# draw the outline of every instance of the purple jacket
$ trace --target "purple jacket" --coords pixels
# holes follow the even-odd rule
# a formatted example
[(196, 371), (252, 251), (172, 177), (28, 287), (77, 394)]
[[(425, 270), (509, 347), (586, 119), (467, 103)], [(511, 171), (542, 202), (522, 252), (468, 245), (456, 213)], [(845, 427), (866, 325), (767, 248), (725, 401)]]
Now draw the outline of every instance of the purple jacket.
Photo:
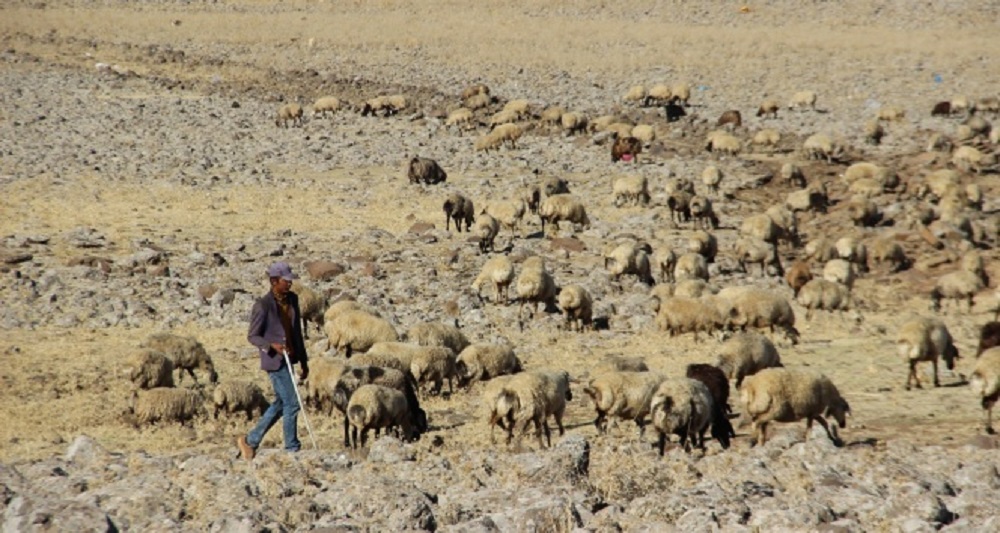
[(284, 358), (282, 354), (277, 352), (270, 346), (273, 342), (292, 346), (295, 352), (289, 356), (293, 365), (298, 362), (307, 367), (308, 358), (302, 334), (302, 322), (297, 295), (293, 292), (289, 292), (287, 296), (293, 314), (292, 319), (293, 337), (289, 342), (285, 337), (285, 332), (280, 319), (277, 303), (272, 293), (269, 292), (256, 301), (251, 311), (248, 335), (248, 341), (259, 349), (261, 369), (270, 372), (280, 370), (284, 365)]

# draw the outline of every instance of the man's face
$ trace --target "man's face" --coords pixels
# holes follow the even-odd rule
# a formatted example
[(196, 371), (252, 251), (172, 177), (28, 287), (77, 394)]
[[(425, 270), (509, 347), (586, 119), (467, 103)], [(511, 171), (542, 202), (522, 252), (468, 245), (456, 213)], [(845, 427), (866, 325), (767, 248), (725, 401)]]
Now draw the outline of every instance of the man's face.
[(284, 294), (288, 293), (292, 286), (292, 281), (284, 279), (279, 277), (271, 279), (272, 289), (279, 294)]

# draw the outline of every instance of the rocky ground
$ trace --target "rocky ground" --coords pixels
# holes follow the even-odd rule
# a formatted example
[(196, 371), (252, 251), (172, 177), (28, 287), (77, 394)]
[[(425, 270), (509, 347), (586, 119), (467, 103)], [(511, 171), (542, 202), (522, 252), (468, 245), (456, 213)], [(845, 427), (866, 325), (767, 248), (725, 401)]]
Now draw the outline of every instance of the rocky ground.
[[(896, 355), (895, 332), (908, 317), (930, 314), (927, 290), (966, 250), (978, 246), (996, 280), (997, 173), (961, 176), (985, 190), (984, 209), (968, 212), (974, 236), (939, 221), (930, 227), (943, 246), (936, 250), (920, 234), (911, 214), (924, 202), (911, 194), (929, 171), (947, 166), (948, 154), (923, 151), (932, 132), (954, 135), (960, 119), (929, 116), (933, 103), (959, 96), (994, 97), (1000, 10), (993, 2), (767, 2), (742, 13), (733, 2), (545, 2), (526, 0), (495, 6), (452, 3), (338, 2), (7, 2), (0, 10), (0, 277), (0, 346), (5, 364), (0, 376), (0, 509), (5, 530), (367, 530), (448, 529), (456, 531), (589, 530), (998, 530), (998, 440), (982, 433), (979, 400), (965, 387), (981, 324), (993, 318), (994, 288), (981, 292), (971, 312), (949, 306), (942, 315), (964, 356), (938, 389), (903, 390), (906, 368)], [(779, 425), (766, 445), (751, 449), (746, 426), (728, 451), (711, 442), (705, 455), (671, 448), (663, 459), (626, 423), (598, 436), (582, 385), (597, 364), (614, 356), (642, 357), (652, 367), (674, 375), (691, 362), (713, 362), (717, 341), (656, 331), (647, 287), (631, 278), (614, 282), (604, 269), (603, 251), (628, 236), (680, 249), (693, 228), (671, 222), (663, 187), (675, 177), (698, 178), (709, 163), (727, 175), (714, 199), (720, 218), (720, 256), (710, 273), (714, 286), (756, 284), (792, 295), (779, 277), (740, 273), (732, 253), (741, 219), (782, 201), (793, 188), (773, 177), (785, 161), (799, 162), (811, 182), (828, 182), (835, 204), (828, 215), (800, 214), (802, 238), (890, 235), (904, 246), (915, 267), (896, 274), (879, 265), (855, 282), (856, 309), (807, 319), (796, 305), (801, 344), (778, 344), (785, 366), (818, 368), (832, 378), (853, 407), (843, 447), (834, 447), (819, 431), (805, 441), (802, 424)], [(252, 465), (235, 458), (234, 439), (251, 425), (239, 417), (136, 429), (123, 421), (130, 388), (121, 366), (148, 334), (166, 330), (198, 337), (212, 355), (222, 380), (241, 378), (268, 385), (244, 334), (252, 300), (267, 289), (263, 270), (277, 258), (291, 262), (310, 286), (376, 306), (401, 332), (422, 321), (458, 322), (473, 342), (511, 342), (527, 368), (564, 368), (577, 380), (565, 436), (541, 451), (530, 438), (511, 448), (491, 444), (478, 401), (480, 388), (426, 399), (432, 430), (415, 444), (383, 438), (363, 452), (348, 452), (339, 441), (340, 418), (309, 412), (319, 449), (285, 455), (275, 429)], [(563, 177), (588, 208), (592, 227), (546, 236), (530, 215), (515, 236), (503, 231), (497, 243), (516, 263), (533, 254), (545, 256), (558, 284), (586, 286), (608, 328), (581, 334), (567, 332), (555, 312), (518, 327), (518, 308), (483, 302), (467, 288), (486, 259), (466, 234), (443, 230), (441, 202), (458, 190), (482, 206), (550, 176)], [(613, 165), (602, 135), (568, 136), (536, 126), (515, 147), (484, 155), (471, 148), (479, 132), (460, 132), (443, 124), (463, 87), (485, 82), (502, 101), (528, 98), (539, 109), (556, 104), (594, 116), (612, 113), (656, 127), (658, 136), (637, 165)], [(907, 187), (874, 198), (886, 217), (876, 228), (853, 227), (843, 207), (850, 195), (838, 177), (848, 163), (863, 159), (894, 167)], [(273, 126), (278, 105), (333, 94), (354, 103), (387, 91), (407, 94), (412, 106), (395, 117), (364, 117), (349, 111), (286, 129)], [(769, 126), (783, 134), (780, 150), (719, 157), (701, 148), (718, 115), (731, 108), (743, 111), (742, 140)], [(624, 105), (621, 98), (631, 85), (680, 82), (693, 86), (689, 120), (667, 124), (660, 109)], [(807, 89), (819, 93), (818, 112), (782, 112), (767, 123), (753, 116), (759, 102)], [(615, 207), (610, 194), (612, 180), (631, 173), (648, 177), (654, 198), (649, 207)], [(818, 131), (848, 144), (849, 160), (831, 164), (803, 160), (796, 148)], [(449, 174), (441, 186), (408, 185), (401, 166), (412, 155), (433, 157)], [(887, 104), (907, 110), (878, 147), (863, 143), (862, 124)], [(343, 272), (324, 280), (306, 274), (307, 261), (334, 261)], [(313, 330), (309, 342), (312, 358), (327, 357), (323, 335)], [(786, 265), (803, 253), (784, 247)]]

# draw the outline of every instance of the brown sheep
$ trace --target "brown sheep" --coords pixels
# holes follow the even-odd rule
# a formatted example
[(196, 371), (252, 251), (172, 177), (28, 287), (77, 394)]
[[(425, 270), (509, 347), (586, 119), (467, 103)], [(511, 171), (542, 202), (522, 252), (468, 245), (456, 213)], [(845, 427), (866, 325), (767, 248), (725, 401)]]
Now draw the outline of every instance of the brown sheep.
[(642, 150), (642, 143), (639, 139), (629, 136), (627, 137), (621, 137), (615, 140), (611, 150), (612, 162), (616, 162), (623, 160), (627, 162), (631, 161), (637, 163), (638, 157)]
[(742, 124), (742, 120), (741, 113), (737, 110), (728, 110), (723, 112), (717, 121), (716, 126), (720, 127), (731, 124), (734, 127), (740, 127)]
[(786, 274), (785, 278), (787, 283), (793, 290), (794, 297), (797, 297), (802, 287), (813, 278), (808, 262), (799, 260), (795, 262)]
[(413, 156), (409, 161), (407, 168), (407, 175), (410, 183), (416, 183), (437, 184), (445, 181), (447, 177), (446, 173), (435, 160), (427, 158)]
[(978, 348), (975, 357), (977, 358), (986, 350), (1000, 345), (1000, 322), (993, 321), (983, 325), (980, 331), (980, 338)]

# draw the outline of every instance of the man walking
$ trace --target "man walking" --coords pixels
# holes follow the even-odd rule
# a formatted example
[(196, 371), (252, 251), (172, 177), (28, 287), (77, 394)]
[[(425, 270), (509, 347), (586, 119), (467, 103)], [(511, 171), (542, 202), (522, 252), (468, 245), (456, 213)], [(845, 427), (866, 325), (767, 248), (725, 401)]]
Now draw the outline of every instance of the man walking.
[(247, 435), (238, 437), (237, 444), (244, 459), (252, 460), (266, 433), (278, 420), (283, 418), (282, 426), (285, 450), (294, 452), (299, 450), (301, 446), (297, 436), (297, 416), (300, 408), (291, 371), (286, 364), (284, 356), (286, 351), (291, 364), (300, 364), (300, 379), (305, 380), (309, 374), (308, 359), (302, 334), (302, 322), (297, 295), (291, 291), (292, 281), (297, 278), (286, 261), (271, 264), (267, 270), (271, 290), (255, 302), (251, 312), (248, 339), (259, 351), (261, 369), (267, 372), (275, 394), (275, 398), (254, 428)]

